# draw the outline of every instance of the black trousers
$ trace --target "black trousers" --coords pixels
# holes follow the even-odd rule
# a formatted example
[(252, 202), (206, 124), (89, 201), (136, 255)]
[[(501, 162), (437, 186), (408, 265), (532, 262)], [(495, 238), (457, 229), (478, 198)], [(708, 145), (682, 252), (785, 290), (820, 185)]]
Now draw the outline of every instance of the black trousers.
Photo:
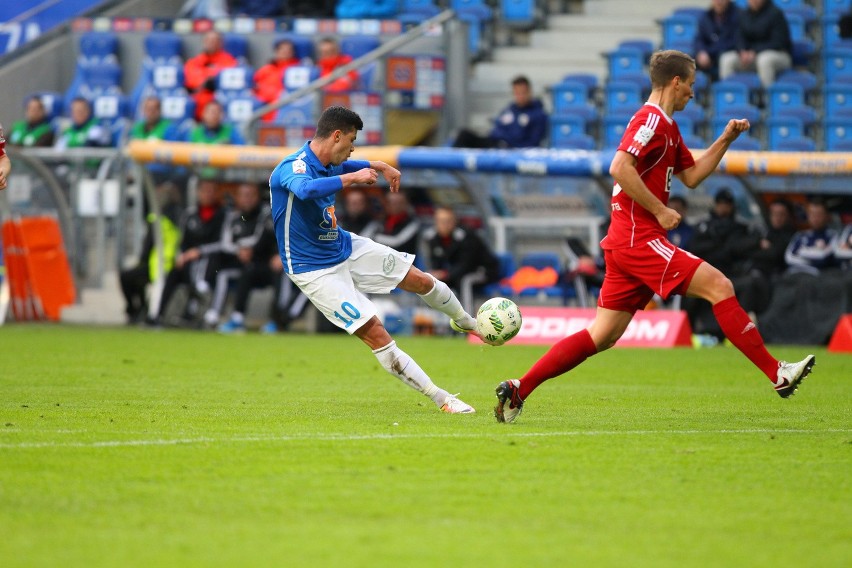
[(141, 264), (134, 267), (120, 272), (120, 283), (126, 304), (125, 311), (130, 322), (138, 321), (146, 316), (147, 306), (146, 288), (150, 281), (150, 274), (148, 265)]

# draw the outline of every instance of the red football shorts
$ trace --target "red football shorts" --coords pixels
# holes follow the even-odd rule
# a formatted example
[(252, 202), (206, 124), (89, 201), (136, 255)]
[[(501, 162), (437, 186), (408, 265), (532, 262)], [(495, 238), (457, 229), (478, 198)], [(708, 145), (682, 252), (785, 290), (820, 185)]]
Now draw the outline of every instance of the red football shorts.
[(644, 308), (655, 294), (667, 299), (674, 294), (685, 294), (693, 275), (703, 260), (682, 249), (678, 248), (665, 239), (658, 239), (632, 248), (605, 250), (604, 255), (606, 266), (605, 276), (598, 302), (599, 306), (608, 309), (633, 313), (637, 310)]

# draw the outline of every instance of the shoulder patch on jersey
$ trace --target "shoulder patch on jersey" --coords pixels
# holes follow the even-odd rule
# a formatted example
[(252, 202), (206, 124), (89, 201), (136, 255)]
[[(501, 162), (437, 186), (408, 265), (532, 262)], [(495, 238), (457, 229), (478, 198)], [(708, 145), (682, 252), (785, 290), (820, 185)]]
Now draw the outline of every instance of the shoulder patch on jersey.
[(654, 134), (654, 130), (646, 125), (642, 125), (638, 130), (634, 136), (634, 141), (635, 141), (643, 146), (648, 144)]
[(292, 164), (292, 169), (294, 174), (305, 174), (307, 170), (306, 162), (300, 159), (296, 159)]

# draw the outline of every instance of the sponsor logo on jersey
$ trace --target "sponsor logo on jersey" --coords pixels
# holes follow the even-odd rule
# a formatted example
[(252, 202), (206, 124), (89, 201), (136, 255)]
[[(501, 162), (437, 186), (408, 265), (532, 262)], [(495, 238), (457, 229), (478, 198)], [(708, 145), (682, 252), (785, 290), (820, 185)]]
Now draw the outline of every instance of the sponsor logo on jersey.
[(392, 273), (395, 266), (395, 258), (391, 253), (383, 260), (383, 271), (385, 275), (389, 275)]
[(656, 127), (658, 126), (660, 117), (655, 114), (649, 114), (646, 120), (646, 123), (639, 128), (633, 138), (633, 142), (630, 146), (627, 151), (633, 155), (638, 156), (642, 148), (648, 144), (654, 135)]
[(306, 162), (300, 159), (296, 159), (292, 164), (292, 169), (294, 174), (305, 174), (307, 170)]
[(335, 212), (335, 206), (331, 205), (333, 206), (326, 207), (323, 212), (323, 220), (320, 224), (320, 228), (327, 230), (337, 230), (337, 222)]

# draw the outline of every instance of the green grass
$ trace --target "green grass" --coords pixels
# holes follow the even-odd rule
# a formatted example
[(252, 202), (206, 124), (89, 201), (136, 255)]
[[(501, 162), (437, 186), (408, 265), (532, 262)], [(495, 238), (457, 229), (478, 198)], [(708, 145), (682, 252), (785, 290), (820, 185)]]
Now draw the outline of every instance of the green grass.
[[(850, 384), (852, 357), (818, 351), (815, 371), (793, 399), (782, 401), (749, 362), (731, 347), (702, 350), (613, 350), (589, 360), (568, 376), (547, 382), (531, 397), (518, 423), (499, 426), (490, 415), (496, 382), (523, 373), (545, 348), (508, 345), (500, 348), (473, 346), (458, 338), (400, 338), (399, 343), (441, 384), (478, 408), (476, 416), (449, 416), (438, 412), (430, 402), (385, 373), (362, 343), (345, 336), (222, 337), (212, 334), (13, 324), (0, 329), (0, 566), (26, 566), (710, 566), (848, 566), (852, 555)], [(775, 356), (798, 360), (804, 349), (775, 347)]]

